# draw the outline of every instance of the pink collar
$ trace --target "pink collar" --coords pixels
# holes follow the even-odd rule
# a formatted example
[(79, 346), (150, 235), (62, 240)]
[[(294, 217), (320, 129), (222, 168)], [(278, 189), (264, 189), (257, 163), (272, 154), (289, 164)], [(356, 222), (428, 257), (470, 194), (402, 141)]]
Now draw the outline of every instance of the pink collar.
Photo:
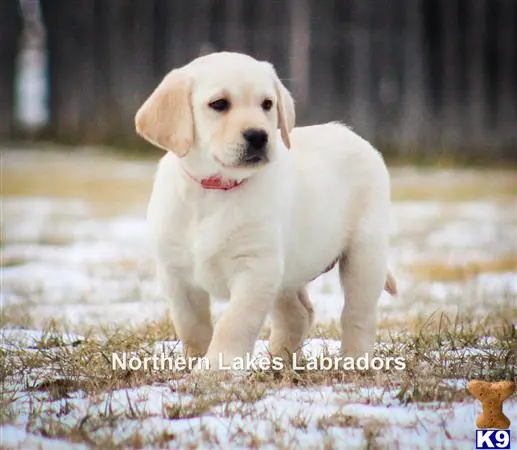
[(246, 179), (240, 181), (234, 180), (224, 180), (219, 176), (213, 176), (199, 180), (195, 178), (188, 172), (183, 168), (184, 173), (192, 180), (199, 184), (203, 189), (210, 190), (230, 190), (241, 185)]

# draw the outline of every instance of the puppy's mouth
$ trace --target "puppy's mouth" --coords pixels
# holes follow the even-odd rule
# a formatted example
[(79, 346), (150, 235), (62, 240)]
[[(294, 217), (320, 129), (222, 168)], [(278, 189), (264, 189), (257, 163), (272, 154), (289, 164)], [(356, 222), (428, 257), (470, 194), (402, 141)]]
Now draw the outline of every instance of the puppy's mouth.
[(243, 163), (247, 165), (255, 165), (259, 163), (263, 162), (263, 158), (259, 156), (253, 156), (248, 158), (243, 162)]
[(247, 145), (242, 149), (239, 159), (239, 163), (245, 166), (249, 166), (253, 167), (265, 164), (269, 161), (269, 156), (267, 141), (265, 141), (258, 144), (254, 142)]
[(245, 161), (239, 161), (234, 167), (242, 169), (258, 169), (268, 164), (269, 160), (266, 158), (257, 158), (253, 157)]
[(213, 155), (214, 160), (220, 165), (225, 168), (229, 168), (229, 169), (237, 167), (235, 164), (228, 164), (224, 162), (219, 158), (215, 155)]
[(255, 154), (243, 153), (238, 160), (232, 163), (225, 163), (219, 158), (215, 155), (213, 155), (214, 160), (220, 165), (225, 168), (230, 169), (245, 169), (258, 168), (263, 166), (269, 163), (269, 156), (265, 153), (261, 155)]

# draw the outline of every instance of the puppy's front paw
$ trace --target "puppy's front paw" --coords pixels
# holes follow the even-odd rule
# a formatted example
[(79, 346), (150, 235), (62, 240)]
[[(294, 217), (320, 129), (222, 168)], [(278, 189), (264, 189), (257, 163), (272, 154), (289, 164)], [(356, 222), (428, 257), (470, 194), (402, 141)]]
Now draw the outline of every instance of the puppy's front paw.
[(211, 371), (230, 372), (234, 373), (241, 372), (248, 372), (252, 366), (253, 359), (251, 354), (242, 357), (224, 351), (215, 353), (208, 352), (207, 355), (198, 362), (196, 370), (199, 371)]
[(198, 359), (193, 369), (193, 372), (218, 372), (231, 371), (240, 364), (237, 363), (243, 358), (231, 357), (224, 353), (208, 353), (207, 355)]
[(207, 356), (199, 359), (191, 371), (193, 375), (209, 374), (218, 378), (229, 381), (239, 381), (245, 379), (249, 376), (250, 371), (243, 367), (242, 362), (242, 358), (237, 357), (231, 358), (226, 357), (222, 355), (211, 356)]
[(217, 360), (204, 356), (197, 359), (196, 363), (192, 369), (192, 373), (202, 373), (213, 372), (218, 371), (218, 364)]

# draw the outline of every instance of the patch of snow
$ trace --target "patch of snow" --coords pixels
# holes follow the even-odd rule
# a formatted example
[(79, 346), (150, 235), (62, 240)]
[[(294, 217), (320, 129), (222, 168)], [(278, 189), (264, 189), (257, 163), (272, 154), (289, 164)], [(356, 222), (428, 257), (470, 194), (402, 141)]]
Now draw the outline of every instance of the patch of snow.
[(27, 450), (31, 449), (46, 450), (87, 450), (89, 446), (82, 444), (74, 443), (60, 439), (48, 438), (30, 433), (22, 426), (2, 425), (0, 428), (0, 440), (3, 448), (15, 448)]
[(0, 330), (0, 338), (2, 345), (7, 345), (14, 346), (17, 348), (37, 348), (41, 343), (48, 342), (53, 342), (60, 345), (76, 345), (85, 340), (84, 337), (73, 333), (66, 333), (44, 332), (39, 330), (35, 330), (14, 328), (5, 328)]
[[(98, 436), (109, 433), (117, 442), (121, 442), (138, 430), (144, 439), (159, 432), (166, 432), (175, 436), (173, 443), (181, 448), (192, 444), (201, 449), (213, 440), (224, 446), (235, 448), (249, 448), (251, 442), (262, 442), (259, 448), (273, 448), (280, 445), (289, 446), (302, 445), (306, 448), (320, 448), (329, 441), (336, 445), (344, 445), (350, 440), (350, 448), (364, 448), (369, 428), (373, 434), (370, 438), (382, 447), (417, 448), (465, 448), (472, 444), (476, 416), (480, 411), (480, 405), (473, 400), (460, 403), (445, 404), (433, 403), (412, 403), (405, 405), (398, 400), (395, 391), (386, 390), (379, 386), (358, 388), (351, 384), (339, 384), (314, 388), (285, 388), (275, 391), (268, 391), (261, 400), (249, 403), (233, 400), (213, 407), (200, 417), (171, 420), (164, 417), (164, 410), (169, 406), (190, 404), (195, 398), (182, 392), (181, 384), (193, 382), (187, 377), (170, 383), (118, 390), (98, 396), (88, 396), (83, 392), (72, 392), (67, 399), (51, 400), (45, 392), (28, 392), (17, 399), (14, 405), (19, 414), (12, 428), (6, 429), (10, 434), (8, 443), (40, 437), (18, 433), (29, 419), (31, 409), (35, 408), (70, 426), (75, 426), (86, 416), (94, 417), (109, 413), (119, 418), (112, 429), (102, 429), (97, 432)], [(303, 349), (309, 355), (317, 355), (328, 350), (332, 353), (338, 350), (339, 342), (334, 340), (311, 339)], [(34, 330), (5, 330), (25, 345), (30, 345), (42, 335)], [(165, 341), (154, 345), (155, 351), (181, 352), (183, 346), (176, 341)], [(517, 400), (511, 399), (504, 404), (505, 415), (517, 423)], [(443, 379), (444, 386), (461, 390), (465, 389), (466, 380)], [(267, 351), (267, 341), (258, 341), (255, 347), (256, 355)], [(222, 388), (232, 390), (232, 383), (248, 382), (238, 378), (233, 382), (225, 382)], [(336, 426), (341, 422), (334, 418), (345, 417), (348, 426)], [(488, 335), (483, 341), (490, 343), (494, 339)], [(209, 439), (200, 446), (200, 436)], [(70, 342), (75, 341), (76, 336), (68, 336)]]

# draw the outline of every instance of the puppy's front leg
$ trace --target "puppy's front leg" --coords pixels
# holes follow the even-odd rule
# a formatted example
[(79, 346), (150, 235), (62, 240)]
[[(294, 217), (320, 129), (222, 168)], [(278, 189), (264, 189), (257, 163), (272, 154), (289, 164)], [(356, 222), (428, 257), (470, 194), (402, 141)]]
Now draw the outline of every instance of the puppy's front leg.
[(276, 300), (272, 317), (272, 330), (269, 343), (271, 355), (283, 357), (287, 361), (291, 361), (293, 353), (299, 350), (312, 324), (314, 317), (314, 311), (305, 286), (295, 291), (284, 291)]
[(207, 350), (211, 339), (213, 330), (211, 321), (210, 304), (210, 299), (208, 294), (204, 291), (198, 288), (191, 286), (184, 282), (180, 274), (165, 265), (158, 264), (158, 279), (160, 287), (164, 294), (170, 302), (173, 323), (178, 337), (183, 343), (187, 356), (196, 357), (203, 356)]
[(247, 353), (253, 353), (254, 344), (268, 314), (272, 308), (279, 289), (278, 273), (266, 275), (248, 271), (237, 275), (231, 289), (231, 296), (230, 303), (220, 320), (216, 324), (212, 341), (206, 354), (211, 370), (218, 370), (231, 365), (235, 358), (245, 358)]

